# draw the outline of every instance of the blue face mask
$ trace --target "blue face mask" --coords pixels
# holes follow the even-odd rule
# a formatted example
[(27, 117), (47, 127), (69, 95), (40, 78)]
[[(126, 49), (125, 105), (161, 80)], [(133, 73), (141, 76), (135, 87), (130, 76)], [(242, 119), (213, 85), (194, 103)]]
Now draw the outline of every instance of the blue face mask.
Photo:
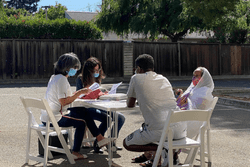
[(94, 73), (94, 77), (96, 78), (99, 77), (99, 73)]
[(73, 76), (77, 73), (77, 69), (71, 68), (68, 73), (68, 76)]

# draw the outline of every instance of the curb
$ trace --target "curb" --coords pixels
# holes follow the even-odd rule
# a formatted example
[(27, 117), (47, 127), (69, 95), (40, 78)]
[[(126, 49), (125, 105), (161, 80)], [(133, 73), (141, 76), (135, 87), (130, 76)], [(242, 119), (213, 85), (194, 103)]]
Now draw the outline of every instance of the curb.
[(245, 108), (249, 109), (250, 107), (250, 102), (240, 100), (232, 99), (225, 98), (219, 97), (218, 102), (218, 104), (231, 105), (241, 108)]

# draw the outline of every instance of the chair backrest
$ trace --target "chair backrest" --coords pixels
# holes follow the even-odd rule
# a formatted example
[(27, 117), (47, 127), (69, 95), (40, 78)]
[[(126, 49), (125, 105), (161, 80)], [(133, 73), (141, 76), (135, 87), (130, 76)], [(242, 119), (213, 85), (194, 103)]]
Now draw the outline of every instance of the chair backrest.
[(30, 98), (24, 97), (20, 97), (20, 98), (27, 113), (32, 124), (34, 125), (38, 125), (34, 116), (33, 113), (34, 110), (31, 110), (31, 108), (35, 108), (40, 109), (47, 110), (46, 106), (45, 106), (43, 101), (42, 99)]
[(175, 111), (171, 112), (169, 123), (173, 123), (185, 121), (208, 121), (210, 114), (212, 111), (212, 109), (206, 110), (199, 110), (195, 109), (197, 110), (185, 110)]
[(210, 106), (209, 107), (211, 110), (210, 117), (209, 115), (208, 122), (208, 129), (210, 129), (210, 120), (213, 112), (216, 104), (218, 100), (218, 97), (214, 97), (212, 102)]
[[(214, 97), (212, 102), (210, 106), (208, 107), (213, 110), (212, 111), (212, 113), (218, 100), (218, 97)], [(210, 116), (211, 118), (211, 115)]]
[[(189, 121), (201, 121), (204, 123), (201, 125), (209, 125), (207, 124), (208, 122), (212, 111), (211, 109), (207, 110), (199, 110), (196, 109), (192, 110), (181, 110), (177, 111), (171, 110), (173, 111), (169, 112), (164, 128), (165, 133), (169, 133), (168, 132), (171, 128), (170, 124), (173, 123)], [(173, 136), (171, 134), (171, 137), (169, 136), (170, 138), (168, 140)]]
[(23, 104), (26, 110), (26, 111), (31, 119), (33, 125), (38, 125), (34, 117), (30, 108), (34, 108), (41, 109), (47, 111), (48, 116), (49, 118), (46, 124), (49, 125), (50, 120), (55, 130), (59, 132), (59, 127), (52, 111), (46, 99), (40, 99), (25, 97), (20, 97)]

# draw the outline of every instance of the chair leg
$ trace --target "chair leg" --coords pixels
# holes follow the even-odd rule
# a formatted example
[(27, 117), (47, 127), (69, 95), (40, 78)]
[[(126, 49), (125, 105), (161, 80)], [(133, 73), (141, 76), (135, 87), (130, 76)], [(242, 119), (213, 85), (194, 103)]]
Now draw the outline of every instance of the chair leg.
[(200, 148), (200, 157), (201, 167), (205, 167), (205, 149), (204, 136), (204, 132), (205, 134), (204, 130), (202, 130), (200, 138), (201, 145)]
[(198, 150), (198, 148), (191, 148), (189, 151), (184, 163), (185, 164), (190, 164), (190, 166), (193, 166), (195, 158), (197, 154)]
[(29, 162), (29, 158), (30, 146), (31, 134), (31, 130), (30, 126), (28, 126), (27, 137), (26, 150), (26, 158), (25, 163), (28, 163)]
[(209, 166), (211, 166), (212, 160), (211, 153), (210, 140), (210, 129), (208, 129), (207, 132), (207, 154)]
[(57, 132), (57, 133), (59, 140), (60, 141), (65, 152), (67, 157), (68, 157), (69, 161), (71, 164), (75, 164), (75, 160), (74, 160), (72, 155), (66, 142), (61, 132)]
[[(44, 149), (45, 152), (45, 140), (41, 132), (39, 131), (37, 131), (38, 136), (42, 145)], [(48, 152), (48, 157), (49, 159), (53, 159), (53, 156), (50, 150)]]
[(48, 145), (49, 141), (49, 134), (47, 131), (45, 135), (44, 151), (44, 167), (48, 166), (47, 165), (48, 158), (48, 154), (49, 150), (48, 147), (49, 143)]

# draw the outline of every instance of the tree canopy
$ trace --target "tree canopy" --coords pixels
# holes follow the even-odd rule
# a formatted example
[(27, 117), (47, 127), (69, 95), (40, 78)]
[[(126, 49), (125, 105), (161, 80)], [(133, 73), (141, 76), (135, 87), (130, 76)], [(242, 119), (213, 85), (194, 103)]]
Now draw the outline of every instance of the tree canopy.
[(39, 0), (8, 0), (7, 2), (6, 0), (7, 6), (8, 8), (23, 9), (24, 9), (30, 12), (31, 13), (33, 13), (37, 11), (37, 6), (38, 6), (37, 2), (41, 1)]
[[(47, 15), (48, 19), (52, 20), (65, 18), (65, 11), (68, 9), (64, 6), (63, 6), (59, 3), (59, 4), (54, 5), (56, 6), (50, 6), (50, 7), (47, 12)], [(36, 15), (41, 18), (45, 18), (46, 17), (45, 12), (45, 10), (41, 9), (40, 9), (38, 13)]]
[(234, 10), (230, 11), (225, 15), (223, 16), (221, 20), (217, 20), (217, 22), (211, 28), (215, 33), (214, 37), (213, 38), (216, 42), (225, 43), (233, 43), (242, 44), (248, 42), (249, 42), (248, 35), (250, 20), (250, 2), (248, 1), (240, 0), (235, 6)]
[(186, 9), (186, 12), (189, 16), (190, 14), (195, 16), (202, 20), (204, 24), (208, 27), (213, 27), (217, 25), (219, 21), (219, 23), (224, 20), (222, 19), (229, 13), (235, 12), (235, 8), (238, 3), (240, 3), (241, 0), (181, 0), (184, 8)]
[(102, 6), (102, 11), (98, 14), (96, 23), (100, 28), (106, 32), (110, 31), (114, 31), (119, 35), (124, 35), (130, 33), (137, 33), (144, 34), (148, 37), (152, 39), (156, 37), (160, 34), (167, 36), (174, 42), (182, 38), (188, 31), (192, 32), (196, 30), (200, 30), (209, 28), (213, 26), (224, 16), (229, 12), (234, 10), (235, 6), (239, 0), (177, 0), (121, 0), (117, 1), (113, 0), (104, 0)]

